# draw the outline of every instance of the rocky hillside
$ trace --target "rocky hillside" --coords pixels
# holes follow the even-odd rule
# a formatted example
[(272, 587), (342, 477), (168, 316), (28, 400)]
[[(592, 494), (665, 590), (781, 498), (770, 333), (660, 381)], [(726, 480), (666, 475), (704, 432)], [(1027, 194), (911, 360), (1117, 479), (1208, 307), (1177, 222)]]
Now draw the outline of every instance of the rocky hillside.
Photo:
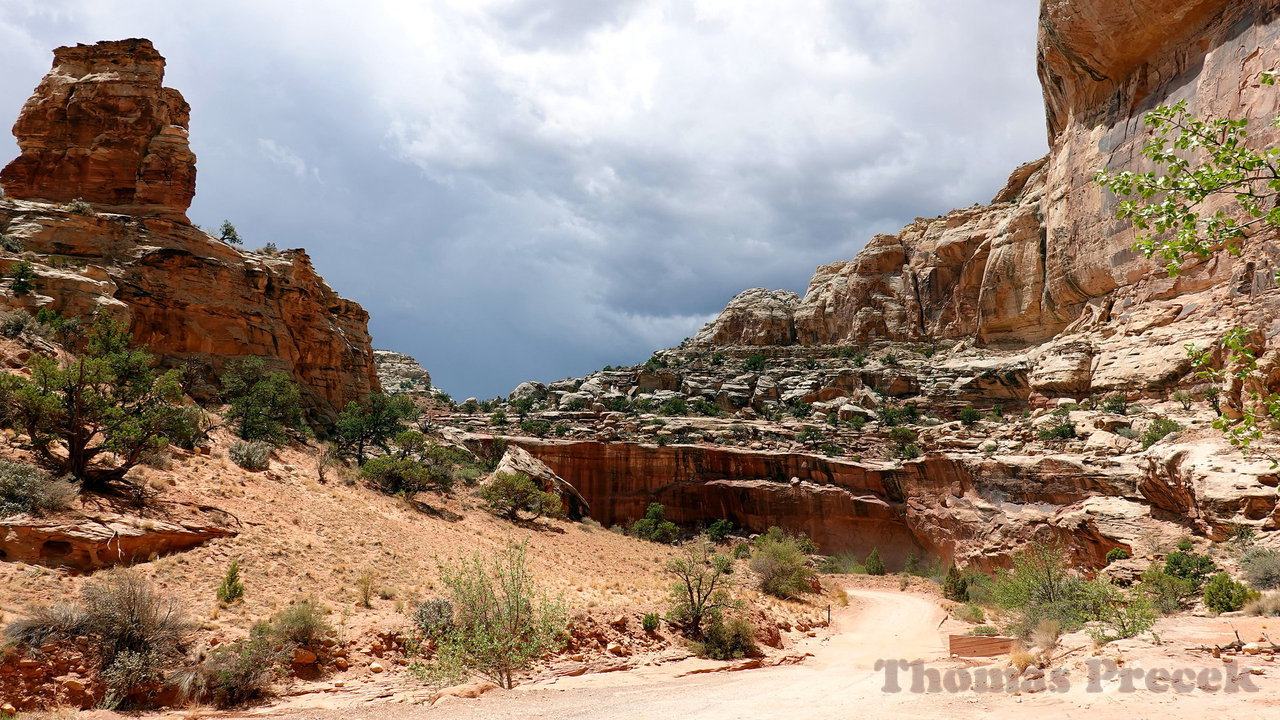
[(28, 294), (5, 293), (3, 305), (33, 312), (44, 309), (73, 319), (104, 311), (128, 323), (135, 337), (169, 364), (194, 366), (192, 391), (198, 398), (214, 392), (212, 382), (228, 359), (259, 355), (294, 377), (307, 391), (309, 403), (326, 413), (379, 387), (364, 309), (337, 295), (316, 272), (303, 250), (248, 252), (222, 242), (187, 222), (185, 212), (195, 192), (195, 158), (187, 146), (188, 107), (178, 91), (163, 87), (164, 60), (146, 39), (58, 48), (52, 69), (25, 105), (14, 128), (22, 154), (0, 172), (0, 232), (8, 239), (0, 253), (0, 270), (8, 277), (19, 262), (28, 262), (35, 275)]
[[(1280, 526), (1276, 473), (1268, 461), (1244, 459), (1209, 426), (1215, 417), (1183, 346), (1208, 343), (1236, 325), (1258, 330), (1254, 337), (1274, 337), (1280, 302), (1275, 280), (1280, 254), (1272, 236), (1252, 238), (1239, 258), (1222, 255), (1188, 263), (1176, 279), (1134, 249), (1134, 230), (1113, 216), (1118, 201), (1093, 181), (1097, 169), (1146, 171), (1144, 113), (1183, 99), (1194, 113), (1249, 119), (1257, 146), (1274, 145), (1280, 135), (1268, 122), (1280, 111), (1279, 94), (1257, 82), (1259, 72), (1280, 66), (1280, 3), (1146, 1), (1119, 5), (1098, 0), (1046, 0), (1042, 4), (1039, 58), (1051, 146), (1049, 155), (1016, 169), (992, 202), (913, 222), (895, 235), (877, 235), (857, 257), (818, 268), (803, 298), (787, 291), (747, 290), (682, 347), (660, 352), (642, 366), (606, 369), (585, 378), (519, 386), (510, 399), (545, 403), (555, 434), (577, 441), (529, 440), (530, 450), (581, 490), (596, 512), (612, 512), (609, 521), (633, 519), (649, 498), (661, 498), (686, 523), (725, 517), (759, 530), (773, 522), (804, 529), (829, 547), (865, 552), (875, 545), (896, 559), (921, 550), (972, 565), (995, 565), (1028, 538), (1050, 534), (1070, 541), (1080, 562), (1100, 564), (1109, 547), (1134, 551), (1140, 536), (1194, 531), (1220, 540), (1241, 524), (1269, 534)], [(1260, 350), (1261, 368), (1275, 368), (1280, 354), (1272, 341)], [(623, 449), (596, 440), (638, 444)]]

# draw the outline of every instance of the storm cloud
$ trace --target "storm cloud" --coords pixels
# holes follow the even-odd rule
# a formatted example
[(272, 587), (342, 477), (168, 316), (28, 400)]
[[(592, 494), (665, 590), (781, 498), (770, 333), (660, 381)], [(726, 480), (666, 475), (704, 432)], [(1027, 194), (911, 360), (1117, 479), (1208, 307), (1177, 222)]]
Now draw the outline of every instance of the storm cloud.
[(199, 158), (199, 186), (190, 217), (207, 228), (230, 218), (250, 246), (306, 247), (330, 284), (369, 309), (376, 346), (414, 354), (455, 397), (502, 395), (523, 379), (549, 380), (643, 358), (690, 335), (740, 290), (758, 285), (802, 292), (815, 266), (850, 257), (876, 232), (891, 232), (912, 219), (990, 199), (1012, 168), (1045, 152), (1044, 122), (1034, 64), (1036, 2), (1001, 0), (439, 0), (416, 2), (89, 0), (0, 0), (0, 117), (14, 117), (60, 44), (148, 36), (168, 59), (167, 85), (180, 89), (192, 106), (192, 145)]

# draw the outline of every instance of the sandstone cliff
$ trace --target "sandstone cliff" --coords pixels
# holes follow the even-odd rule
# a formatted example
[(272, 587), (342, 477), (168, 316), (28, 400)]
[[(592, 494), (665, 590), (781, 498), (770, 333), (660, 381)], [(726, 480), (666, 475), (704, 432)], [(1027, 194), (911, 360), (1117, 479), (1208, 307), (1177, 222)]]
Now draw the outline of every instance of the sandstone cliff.
[[(33, 293), (17, 297), (7, 292), (2, 304), (34, 312), (42, 307), (69, 317), (83, 317), (100, 310), (127, 322), (137, 341), (146, 345), (166, 363), (194, 368), (192, 391), (198, 398), (211, 396), (224, 363), (239, 356), (260, 356), (301, 383), (309, 405), (326, 414), (379, 388), (365, 312), (358, 304), (340, 297), (318, 275), (303, 250), (268, 253), (243, 251), (221, 242), (187, 222), (184, 213), (194, 193), (195, 160), (186, 143), (187, 106), (176, 91), (162, 87), (164, 60), (147, 40), (125, 40), (57, 49), (53, 68), (24, 107), (15, 129), (22, 153), (0, 175), (7, 197), (0, 198), (0, 232), (18, 242), (21, 251), (0, 251), (0, 270), (6, 274), (19, 260), (30, 262), (35, 272)], [(60, 204), (78, 198), (88, 201), (89, 210)]]

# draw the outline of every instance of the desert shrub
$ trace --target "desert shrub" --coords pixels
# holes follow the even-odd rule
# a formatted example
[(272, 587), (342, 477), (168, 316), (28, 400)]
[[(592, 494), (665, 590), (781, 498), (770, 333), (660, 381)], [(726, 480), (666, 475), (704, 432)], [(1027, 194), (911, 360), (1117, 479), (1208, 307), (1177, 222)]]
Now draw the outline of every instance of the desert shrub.
[(1069, 421), (1056, 423), (1047, 428), (1040, 430), (1037, 435), (1038, 439), (1043, 442), (1050, 442), (1073, 439), (1076, 437), (1076, 430), (1074, 424)]
[(992, 636), (999, 635), (999, 629), (993, 626), (985, 625), (980, 625), (973, 628), (968, 632), (969, 635), (978, 636)]
[(893, 353), (887, 353), (882, 357), (882, 362), (885, 366), (896, 367), (900, 365), (899, 359)]
[(660, 623), (660, 616), (656, 613), (644, 613), (642, 620), (642, 629), (650, 634), (658, 630)]
[(1180, 424), (1168, 418), (1161, 417), (1154, 420), (1142, 434), (1140, 441), (1144, 449), (1149, 447), (1158, 442), (1167, 436), (1182, 429)]
[(1116, 640), (1134, 637), (1148, 630), (1154, 625), (1157, 614), (1147, 596), (1136, 588), (1126, 591), (1107, 581), (1095, 580), (1082, 583), (1078, 607), (1088, 626), (1089, 633), (1095, 643), (1102, 644)]
[(1242, 553), (1239, 559), (1240, 565), (1249, 584), (1256, 588), (1263, 590), (1268, 590), (1280, 588), (1280, 550), (1256, 547), (1252, 547)]
[(272, 618), (270, 624), (272, 634), (278, 643), (301, 647), (319, 647), (323, 640), (333, 632), (333, 628), (324, 617), (324, 610), (315, 598), (308, 598), (295, 601), (275, 614)]
[(968, 579), (953, 565), (949, 569), (942, 584), (942, 592), (944, 597), (955, 602), (964, 602), (969, 599), (968, 592)]
[(287, 439), (287, 430), (301, 426), (300, 388), (285, 373), (267, 371), (264, 359), (259, 357), (247, 357), (231, 360), (221, 378), (222, 392), (231, 404), (227, 417), (243, 440), (282, 443)]
[(767, 357), (763, 354), (757, 353), (747, 357), (744, 362), (744, 370), (751, 372), (759, 372), (765, 370), (767, 363)]
[[(374, 488), (391, 495), (410, 496), (420, 492), (449, 493), (459, 479), (467, 483), (481, 471), (465, 451), (458, 448), (440, 445), (431, 441), (422, 433), (412, 430), (404, 430), (391, 441), (388, 454), (369, 459), (361, 469), (361, 475)], [(487, 464), (488, 458), (483, 452), (479, 458), (481, 465)], [(504, 441), (500, 444), (505, 451)]]
[(722, 414), (721, 408), (716, 404), (704, 398), (699, 397), (694, 399), (689, 405), (689, 409), (696, 415), (711, 417), (716, 417)]
[(819, 571), (826, 574), (861, 574), (865, 572), (865, 568), (861, 561), (852, 553), (840, 553), (823, 559), (819, 565)]
[(1233, 579), (1225, 573), (1217, 573), (1205, 584), (1203, 598), (1207, 608), (1215, 612), (1220, 613), (1240, 610), (1249, 598), (1249, 591), (1247, 586)]
[(79, 489), (71, 482), (52, 479), (48, 474), (36, 467), (19, 462), (0, 461), (0, 517), (25, 513), (38, 515), (63, 509), (73, 501)]
[(169, 680), (179, 691), (182, 698), (188, 702), (207, 703), (223, 709), (236, 707), (270, 695), (271, 680), (285, 660), (285, 655), (277, 646), (268, 623), (259, 623), (252, 628), (248, 639), (216, 647), (198, 664), (182, 669), (170, 676)]
[(63, 205), (63, 209), (71, 214), (88, 215), (93, 215), (94, 213), (90, 204), (81, 198), (76, 198)]
[(524, 419), (519, 424), (521, 431), (529, 434), (535, 437), (544, 437), (551, 432), (552, 426), (550, 422), (546, 420), (536, 419)]
[(1063, 629), (1076, 629), (1082, 624), (1078, 607), (1083, 595), (1083, 581), (1068, 569), (1068, 555), (1065, 547), (1056, 542), (1038, 542), (1014, 554), (1012, 561), (1014, 568), (1000, 571), (994, 580), (993, 593), (995, 602), (1010, 613), (1009, 630), (1018, 636), (1026, 635), (1041, 622), (1047, 620), (1058, 621)]
[(795, 400), (789, 404), (787, 410), (790, 415), (797, 419), (804, 419), (810, 417), (813, 412), (813, 407), (811, 403)]
[(16, 235), (6, 234), (0, 234), (0, 250), (11, 253), (22, 253), (25, 249), (25, 245), (22, 239)]
[(1128, 401), (1123, 393), (1114, 393), (1104, 397), (1100, 404), (1100, 409), (1104, 412), (1121, 415), (1126, 415), (1129, 408)]
[(665, 518), (665, 507), (659, 503), (650, 503), (646, 509), (645, 517), (632, 523), (628, 531), (629, 535), (656, 543), (671, 544), (677, 541), (679, 537), (679, 527)]
[(493, 412), (490, 416), (489, 421), (492, 425), (499, 426), (507, 425), (508, 421), (507, 415), (504, 410), (500, 409)]
[(751, 557), (751, 549), (749, 544), (745, 542), (736, 543), (733, 548), (732, 555), (734, 559), (745, 559)]
[(725, 611), (736, 609), (738, 605), (729, 592), (733, 585), (732, 563), (727, 557), (715, 553), (715, 546), (704, 538), (698, 538), (684, 546), (679, 554), (665, 565), (665, 572), (673, 579), (670, 589), (670, 608), (667, 614), (668, 621), (680, 628), (685, 634), (695, 639), (702, 638), (706, 625), (722, 618)]
[(963, 605), (958, 606), (952, 611), (952, 615), (957, 619), (965, 622), (976, 623), (983, 623), (986, 619), (984, 610), (978, 605), (972, 603), (968, 603)]
[(718, 543), (723, 541), (734, 529), (733, 523), (727, 519), (721, 518), (709, 524), (705, 531), (708, 538), (714, 542)]
[(1137, 588), (1147, 596), (1155, 610), (1163, 615), (1172, 615), (1183, 609), (1191, 599), (1198, 595), (1198, 585), (1189, 580), (1169, 574), (1161, 566), (1153, 564), (1142, 576)]
[(881, 576), (886, 574), (887, 570), (878, 552), (878, 548), (873, 548), (863, 562), (866, 574), (876, 576)]
[(965, 426), (971, 426), (982, 420), (982, 413), (971, 406), (969, 406), (962, 409), (959, 414), (959, 421)]
[(414, 625), (423, 636), (435, 640), (443, 637), (453, 629), (453, 611), (452, 604), (445, 598), (435, 598), (424, 601), (419, 604), (412, 617)]
[(34, 608), (26, 619), (11, 623), (5, 630), (6, 638), (18, 645), (37, 648), (50, 642), (74, 640), (79, 637), (89, 637), (100, 659), (100, 671), (111, 695), (111, 704), (119, 703), (136, 690), (159, 680), (162, 665), (182, 655), (192, 629), (175, 600), (158, 595), (148, 581), (131, 571), (115, 570), (86, 583), (78, 602)]
[(1113, 548), (1107, 552), (1105, 559), (1108, 564), (1127, 559), (1130, 557), (1129, 552), (1122, 548)]
[(513, 521), (518, 520), (521, 512), (529, 513), (534, 518), (544, 516), (558, 517), (564, 515), (562, 499), (554, 492), (544, 491), (531, 479), (523, 473), (497, 473), (478, 493), (488, 509), (495, 514)]
[(22, 333), (36, 326), (34, 318), (24, 310), (16, 310), (11, 312), (0, 312), (0, 335), (12, 339), (19, 337)]
[(682, 416), (688, 413), (686, 399), (678, 396), (666, 399), (659, 407), (657, 411), (658, 415), (671, 416)]
[(768, 594), (783, 598), (791, 598), (813, 591), (811, 584), (815, 574), (808, 564), (808, 558), (794, 537), (785, 536), (781, 538), (763, 538), (757, 542), (749, 567), (759, 576), (760, 590)]
[(440, 682), (456, 680), (476, 672), (505, 688), (513, 687), (515, 675), (561, 644), (567, 626), (566, 607), (559, 599), (551, 598), (534, 580), (526, 559), (526, 545), (509, 543), (495, 558), (491, 553), (479, 554), (441, 571), (441, 579), (448, 592), (448, 601), (453, 610), (451, 628), (439, 635), (437, 654), (431, 663), (420, 668), (425, 675)]
[(806, 445), (822, 442), (826, 438), (821, 430), (813, 427), (807, 427), (798, 432), (795, 437), (796, 441)]
[(228, 453), (233, 462), (242, 468), (252, 471), (259, 471), (269, 469), (272, 446), (267, 442), (236, 440), (228, 449)]
[[(1165, 566), (1165, 573), (1191, 582), (1198, 588), (1204, 583), (1205, 579), (1218, 568), (1209, 556), (1185, 551), (1181, 549), (1167, 555)], [(1179, 547), (1183, 546), (1180, 542)]]
[(1191, 393), (1184, 391), (1175, 391), (1172, 395), (1172, 399), (1179, 403), (1184, 411), (1190, 410), (1195, 398)]
[(754, 639), (756, 628), (749, 620), (735, 616), (715, 618), (706, 625), (701, 640), (693, 645), (693, 650), (700, 656), (720, 660), (736, 659), (758, 654), (759, 649)]
[(233, 559), (230, 563), (222, 581), (215, 592), (220, 602), (231, 603), (243, 598), (246, 589), (240, 578), (240, 565), (238, 559)]
[(1179, 538), (1176, 544), (1177, 550), (1184, 552), (1191, 552), (1194, 548), (1194, 542), (1190, 537), (1184, 536)]
[(553, 433), (559, 437), (563, 437), (569, 434), (572, 428), (568, 424), (560, 423), (553, 428)]
[(1243, 611), (1248, 614), (1262, 616), (1280, 616), (1280, 592), (1268, 592), (1255, 599), (1250, 601), (1244, 606)]
[(173, 414), (168, 417), (163, 430), (166, 437), (174, 444), (187, 450), (192, 450), (206, 438), (209, 427), (208, 415), (199, 407), (192, 405), (178, 407)]

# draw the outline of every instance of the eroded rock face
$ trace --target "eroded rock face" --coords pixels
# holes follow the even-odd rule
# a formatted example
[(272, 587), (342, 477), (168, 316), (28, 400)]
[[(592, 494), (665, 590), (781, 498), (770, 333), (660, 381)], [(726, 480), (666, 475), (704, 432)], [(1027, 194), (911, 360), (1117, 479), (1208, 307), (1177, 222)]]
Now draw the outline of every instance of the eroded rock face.
[(0, 183), (8, 197), (62, 203), (79, 198), (111, 211), (137, 215), (160, 215), (184, 220), (195, 191), (195, 157), (188, 145), (189, 106), (178, 91), (163, 87), (165, 61), (148, 40), (135, 39), (57, 48), (52, 67), (23, 108), (13, 129), (22, 154), (0, 172)]
[(379, 381), (384, 391), (390, 394), (425, 395), (430, 393), (432, 389), (430, 373), (414, 358), (401, 353), (385, 350), (374, 350), (373, 353), (376, 364)]
[(756, 288), (741, 293), (732, 300), (717, 319), (703, 327), (693, 338), (694, 343), (716, 345), (789, 345), (796, 340), (794, 313), (800, 298), (791, 291)]
[(106, 514), (69, 520), (46, 520), (21, 517), (0, 521), (0, 560), (87, 572), (119, 565), (126, 566), (197, 546), (216, 538), (234, 536), (236, 532), (228, 528), (205, 524), (169, 522)]
[[(222, 243), (186, 223), (161, 219), (102, 214), (79, 215), (49, 204), (0, 200), (0, 228), (23, 241), (36, 275), (31, 295), (4, 298), (0, 304), (34, 311), (44, 307), (68, 317), (84, 318), (102, 311), (127, 324), (136, 339), (170, 366), (190, 366), (191, 393), (199, 399), (214, 397), (217, 378), (228, 361), (243, 356), (263, 356), (273, 368), (289, 373), (302, 387), (307, 403), (326, 415), (380, 388), (367, 326), (368, 314), (356, 303), (338, 296), (316, 272), (304, 250), (289, 250), (276, 254), (246, 252)], [(17, 261), (0, 253), (0, 269)]]

